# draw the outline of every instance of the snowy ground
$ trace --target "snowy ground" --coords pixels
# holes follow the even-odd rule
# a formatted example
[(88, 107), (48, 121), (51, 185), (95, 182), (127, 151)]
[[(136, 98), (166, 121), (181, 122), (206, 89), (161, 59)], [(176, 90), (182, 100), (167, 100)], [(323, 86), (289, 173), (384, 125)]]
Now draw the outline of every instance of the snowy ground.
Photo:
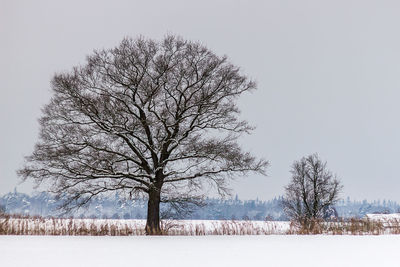
[(392, 220), (400, 220), (400, 213), (393, 213), (389, 214), (366, 214), (366, 218), (373, 220), (387, 221)]
[(0, 236), (0, 266), (8, 267), (31, 266), (85, 267), (92, 266), (98, 267), (107, 266), (172, 266), (176, 267), (183, 266), (222, 266), (273, 266), (285, 267), (300, 266), (330, 266), (334, 267), (355, 266), (367, 267), (372, 266), (400, 266), (398, 255), (400, 244), (400, 235), (364, 236), (327, 236), (321, 235), (311, 236), (279, 235), (269, 235), (267, 236), (168, 236), (154, 237), (140, 236), (120, 237), (26, 236)]

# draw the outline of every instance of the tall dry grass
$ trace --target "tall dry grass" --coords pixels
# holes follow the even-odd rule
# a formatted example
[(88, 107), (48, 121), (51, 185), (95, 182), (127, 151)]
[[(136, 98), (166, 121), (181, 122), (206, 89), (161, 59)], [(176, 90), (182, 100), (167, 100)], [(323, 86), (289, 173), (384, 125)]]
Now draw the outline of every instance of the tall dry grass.
[(365, 219), (360, 219), (353, 218), (349, 219), (343, 219), (335, 221), (326, 222), (321, 220), (314, 220), (310, 221), (306, 224), (300, 224), (293, 222), (290, 224), (290, 228), (286, 234), (294, 234), (307, 235), (311, 234), (344, 235), (371, 235), (394, 234), (400, 234), (400, 220), (398, 219), (377, 220)]
[[(382, 221), (363, 219), (350, 219), (331, 222), (315, 221), (306, 225), (291, 223), (288, 225), (281, 222), (275, 222), (267, 221), (263, 222), (226, 220), (227, 221), (189, 221), (165, 220), (161, 222), (162, 230), (162, 234), (176, 236), (180, 235), (185, 236), (220, 235), (259, 235), (282, 234), (299, 234), (304, 235), (317, 234), (340, 235), (370, 235), (393, 234), (400, 234), (400, 220), (396, 219)], [(48, 235), (95, 236), (136, 236), (145, 235), (144, 227), (145, 225), (145, 220), (117, 220), (97, 219), (49, 218), (18, 216), (2, 215), (0, 218), (0, 235)]]
[(106, 220), (86, 219), (75, 219), (71, 218), (67, 219), (55, 218), (30, 217), (18, 216), (7, 216), (0, 217), (0, 235), (60, 235), (83, 236), (87, 235), (92, 236), (120, 236), (141, 235), (145, 235), (144, 226), (139, 223), (136, 225), (132, 222), (128, 224), (123, 220), (119, 220), (118, 222)]
[[(67, 219), (17, 216), (11, 216), (7, 215), (0, 218), (0, 235), (66, 235), (79, 236), (83, 235), (98, 236), (120, 236), (145, 235), (144, 229), (145, 221), (137, 220), (118, 220), (96, 219), (75, 219), (71, 218)], [(161, 222), (162, 234), (167, 235), (185, 235), (190, 236), (213, 235), (261, 235), (285, 233), (275, 222), (260, 222), (227, 220), (225, 221), (200, 222), (192, 223), (187, 221), (169, 220), (164, 220)]]
[(176, 221), (163, 221), (162, 227), (167, 235), (185, 235), (190, 236), (213, 235), (258, 235), (281, 234), (285, 232), (279, 224), (274, 222), (259, 222), (247, 221), (225, 220), (220, 220), (205, 224), (204, 222), (196, 223), (188, 223)]

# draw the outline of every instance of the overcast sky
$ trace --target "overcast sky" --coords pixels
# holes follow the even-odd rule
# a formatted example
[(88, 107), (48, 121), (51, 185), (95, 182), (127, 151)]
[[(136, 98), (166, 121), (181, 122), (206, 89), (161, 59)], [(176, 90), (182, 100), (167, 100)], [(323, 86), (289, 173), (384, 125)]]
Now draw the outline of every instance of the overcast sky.
[(329, 1), (318, 0), (306, 1), (265, 0), (261, 1), (208, 0), (198, 1), (127, 1), (118, 0), (108, 1), (0, 0), (0, 195), (16, 188), (23, 192), (32, 192), (32, 183), (20, 184), (15, 172), (23, 163), (23, 157), (31, 153), (37, 140), (39, 111), (51, 96), (49, 81), (55, 72), (69, 70), (75, 65), (84, 63), (85, 57), (95, 49), (115, 47), (125, 36), (142, 36), (159, 39), (169, 33), (177, 34), (187, 39), (200, 41), (219, 55), (225, 54), (248, 75), (258, 82), (258, 90), (240, 99), (243, 117), (257, 127), (252, 135), (243, 138), (242, 145), (257, 155), (269, 159), (268, 177), (250, 176), (233, 183), (233, 189), (244, 199), (254, 198), (267, 199), (283, 194), (283, 188), (290, 180), (290, 164), (304, 156), (315, 153), (328, 162), (328, 166), (341, 180), (344, 186), (343, 196), (358, 199), (390, 199), (400, 202), (399, 152), (400, 148), (400, 33), (400, 1), (341, 0)]

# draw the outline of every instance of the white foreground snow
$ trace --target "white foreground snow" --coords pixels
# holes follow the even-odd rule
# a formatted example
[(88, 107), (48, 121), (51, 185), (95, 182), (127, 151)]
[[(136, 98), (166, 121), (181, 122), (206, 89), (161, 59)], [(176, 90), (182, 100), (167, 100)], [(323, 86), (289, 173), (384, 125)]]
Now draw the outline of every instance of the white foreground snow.
[(355, 266), (367, 267), (372, 266), (400, 266), (398, 255), (400, 244), (400, 235), (364, 236), (323, 236), (268, 235), (266, 236), (163, 236), (157, 237), (137, 236), (121, 237), (61, 236), (0, 236), (0, 266), (8, 267), (37, 266), (46, 267), (51, 266), (64, 267), (93, 266), (97, 267), (122, 266), (172, 266), (177, 267), (182, 266), (189, 267), (196, 266), (207, 267), (216, 266), (220, 267), (227, 266), (277, 266), (281, 267), (304, 266), (310, 267), (317, 266), (330, 266), (334, 267)]

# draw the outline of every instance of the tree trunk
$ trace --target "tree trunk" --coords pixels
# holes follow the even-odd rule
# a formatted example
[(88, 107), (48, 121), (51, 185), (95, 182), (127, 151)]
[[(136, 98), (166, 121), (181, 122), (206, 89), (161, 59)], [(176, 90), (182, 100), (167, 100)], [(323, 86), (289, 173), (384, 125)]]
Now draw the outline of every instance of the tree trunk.
[(160, 190), (154, 189), (149, 192), (148, 208), (147, 217), (146, 228), (145, 228), (147, 236), (148, 235), (160, 235), (162, 234), (160, 226)]

